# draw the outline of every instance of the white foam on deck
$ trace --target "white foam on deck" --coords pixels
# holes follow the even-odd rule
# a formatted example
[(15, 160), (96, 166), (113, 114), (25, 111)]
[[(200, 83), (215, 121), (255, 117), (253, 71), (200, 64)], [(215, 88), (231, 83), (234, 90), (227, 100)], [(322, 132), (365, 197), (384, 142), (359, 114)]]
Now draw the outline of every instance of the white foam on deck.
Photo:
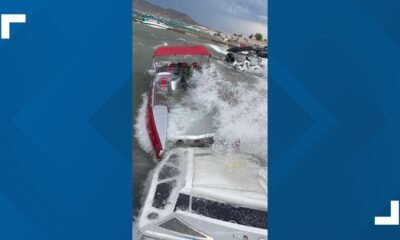
[[(208, 133), (207, 126), (201, 126), (198, 120), (203, 118), (212, 121), (210, 122), (201, 121), (206, 125), (210, 126), (215, 134), (213, 149), (217, 151), (227, 152), (236, 151), (239, 144), (240, 151), (254, 154), (264, 159), (267, 159), (267, 81), (266, 77), (257, 77), (253, 75), (237, 73), (234, 79), (230, 76), (224, 75), (222, 70), (212, 63), (210, 68), (203, 71), (203, 73), (195, 73), (192, 78), (193, 86), (188, 89), (183, 101), (184, 104), (179, 104), (170, 108), (170, 116), (177, 116), (168, 119), (168, 125), (167, 138), (187, 134), (193, 128), (198, 127), (204, 133)], [(136, 120), (135, 131), (135, 135), (143, 149), (148, 152), (152, 152), (152, 147), (147, 134), (145, 119), (145, 114), (147, 102), (147, 98), (143, 96), (143, 102)]]
[[(194, 103), (190, 102), (186, 102), (187, 104), (178, 104), (170, 107), (168, 126), (168, 139), (174, 139), (178, 138), (182, 136), (193, 136), (200, 135), (209, 134), (213, 133), (212, 119), (209, 113), (204, 111), (200, 109), (193, 108)], [(184, 101), (189, 101), (189, 99), (185, 97)]]

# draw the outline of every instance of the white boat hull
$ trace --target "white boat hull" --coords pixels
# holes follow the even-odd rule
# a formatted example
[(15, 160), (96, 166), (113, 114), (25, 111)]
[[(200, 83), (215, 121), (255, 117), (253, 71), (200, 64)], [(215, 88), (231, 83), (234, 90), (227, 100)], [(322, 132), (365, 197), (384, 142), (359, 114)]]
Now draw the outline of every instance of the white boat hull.
[(153, 22), (144, 21), (143, 24), (145, 24), (151, 27), (158, 29), (163, 29), (167, 30), (172, 28), (168, 26), (167, 25)]

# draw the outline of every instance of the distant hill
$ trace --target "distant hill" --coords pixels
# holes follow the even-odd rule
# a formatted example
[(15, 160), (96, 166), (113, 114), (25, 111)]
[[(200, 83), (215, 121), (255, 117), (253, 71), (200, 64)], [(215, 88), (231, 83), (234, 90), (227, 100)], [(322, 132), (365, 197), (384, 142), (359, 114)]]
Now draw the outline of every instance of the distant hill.
[(191, 18), (191, 17), (184, 13), (171, 9), (166, 9), (150, 3), (145, 0), (133, 0), (133, 8), (137, 10), (150, 13), (153, 15), (159, 15), (166, 18), (176, 20), (192, 25), (200, 25)]

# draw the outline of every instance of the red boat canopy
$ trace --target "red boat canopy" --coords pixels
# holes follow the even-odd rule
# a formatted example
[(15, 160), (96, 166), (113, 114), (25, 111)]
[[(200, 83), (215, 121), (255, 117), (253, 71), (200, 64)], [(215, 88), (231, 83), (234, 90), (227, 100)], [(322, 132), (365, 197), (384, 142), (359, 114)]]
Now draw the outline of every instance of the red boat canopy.
[(164, 56), (186, 55), (207, 55), (211, 56), (211, 55), (206, 47), (202, 46), (170, 46), (172, 47), (167, 46), (165, 47), (160, 47), (154, 52), (153, 57)]

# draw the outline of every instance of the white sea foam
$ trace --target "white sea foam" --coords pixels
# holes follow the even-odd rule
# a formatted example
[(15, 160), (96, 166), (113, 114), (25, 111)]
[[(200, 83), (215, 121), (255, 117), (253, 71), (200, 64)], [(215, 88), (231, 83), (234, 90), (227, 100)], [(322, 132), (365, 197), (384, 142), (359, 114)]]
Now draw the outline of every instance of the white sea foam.
[[(152, 182), (153, 171), (155, 170), (150, 170), (152, 171), (148, 172), (147, 176), (141, 187), (139, 198), (140, 203), (143, 207), (144, 204)], [(135, 215), (133, 216), (132, 227), (132, 231), (133, 239), (141, 239), (142, 235), (139, 230), (139, 216), (141, 216), (141, 211), (142, 213), (143, 208), (141, 208), (137, 216)], [(139, 194), (138, 191), (137, 194)]]
[(197, 82), (196, 87), (192, 89), (190, 94), (194, 102), (206, 111), (216, 110), (214, 117), (214, 124), (216, 128), (215, 142), (213, 148), (219, 151), (235, 151), (238, 147), (240, 151), (254, 154), (264, 159), (267, 157), (267, 150), (266, 146), (267, 142), (267, 84), (266, 78), (250, 76), (246, 76), (238, 81), (229, 81), (214, 65), (209, 69), (204, 71), (204, 73), (193, 78)]
[[(191, 82), (192, 86), (188, 90), (181, 104), (170, 109), (181, 117), (169, 123), (168, 130), (177, 135), (181, 134), (200, 117), (212, 113), (211, 116), (215, 130), (215, 141), (212, 148), (214, 151), (226, 153), (238, 151), (253, 154), (263, 159), (267, 160), (267, 81), (265, 77), (250, 76), (245, 74), (239, 73), (233, 74), (236, 76), (233, 80), (231, 74), (226, 74), (213, 63), (210, 68), (203, 71), (203, 73), (194, 73)], [(138, 111), (135, 127), (135, 136), (143, 150), (150, 153), (152, 152), (152, 146), (148, 137), (146, 127), (146, 108), (149, 96), (145, 93), (142, 97), (142, 104)], [(147, 194), (151, 181), (152, 172), (149, 173), (143, 185), (140, 200), (143, 203)], [(133, 236), (140, 238), (140, 234), (138, 230), (138, 221), (137, 217), (133, 222)]]
[[(254, 154), (264, 159), (267, 159), (267, 81), (265, 77), (258, 77), (240, 73), (234, 80), (231, 75), (224, 75), (222, 71), (215, 64), (211, 64), (210, 68), (203, 71), (203, 73), (195, 73), (191, 80), (193, 87), (189, 88), (182, 104), (175, 106), (171, 110), (175, 114), (181, 117), (169, 120), (168, 132), (169, 136), (177, 136), (183, 134), (188, 128), (193, 127), (192, 123), (208, 114), (211, 115), (211, 119), (215, 134), (215, 142), (213, 146), (213, 150), (227, 152), (240, 150), (238, 151)], [(152, 148), (146, 131), (145, 114), (147, 102), (147, 95), (143, 95), (143, 103), (139, 111), (135, 127), (136, 131), (135, 135), (139, 142), (141, 147), (147, 152), (151, 152)]]
[(224, 50), (222, 47), (212, 44), (205, 44), (208, 46), (217, 52), (218, 52), (225, 55), (228, 53), (225, 48)]
[(142, 97), (142, 104), (140, 108), (139, 107), (137, 116), (136, 120), (136, 123), (134, 127), (135, 131), (134, 133), (136, 138), (137, 139), (140, 146), (143, 150), (149, 153), (151, 153), (153, 148), (148, 135), (146, 125), (146, 111), (148, 99), (148, 94), (143, 94)]
[(132, 222), (132, 236), (133, 238), (131, 239), (141, 239), (142, 236), (141, 235), (138, 229), (138, 222), (136, 218), (135, 216), (135, 218)]
[(155, 69), (153, 68), (149, 69), (146, 69), (146, 72), (147, 74), (152, 76), (155, 72)]
[(156, 49), (163, 46), (167, 46), (170, 45), (166, 42), (161, 43), (163, 44), (159, 44), (152, 47), (154, 49)]

